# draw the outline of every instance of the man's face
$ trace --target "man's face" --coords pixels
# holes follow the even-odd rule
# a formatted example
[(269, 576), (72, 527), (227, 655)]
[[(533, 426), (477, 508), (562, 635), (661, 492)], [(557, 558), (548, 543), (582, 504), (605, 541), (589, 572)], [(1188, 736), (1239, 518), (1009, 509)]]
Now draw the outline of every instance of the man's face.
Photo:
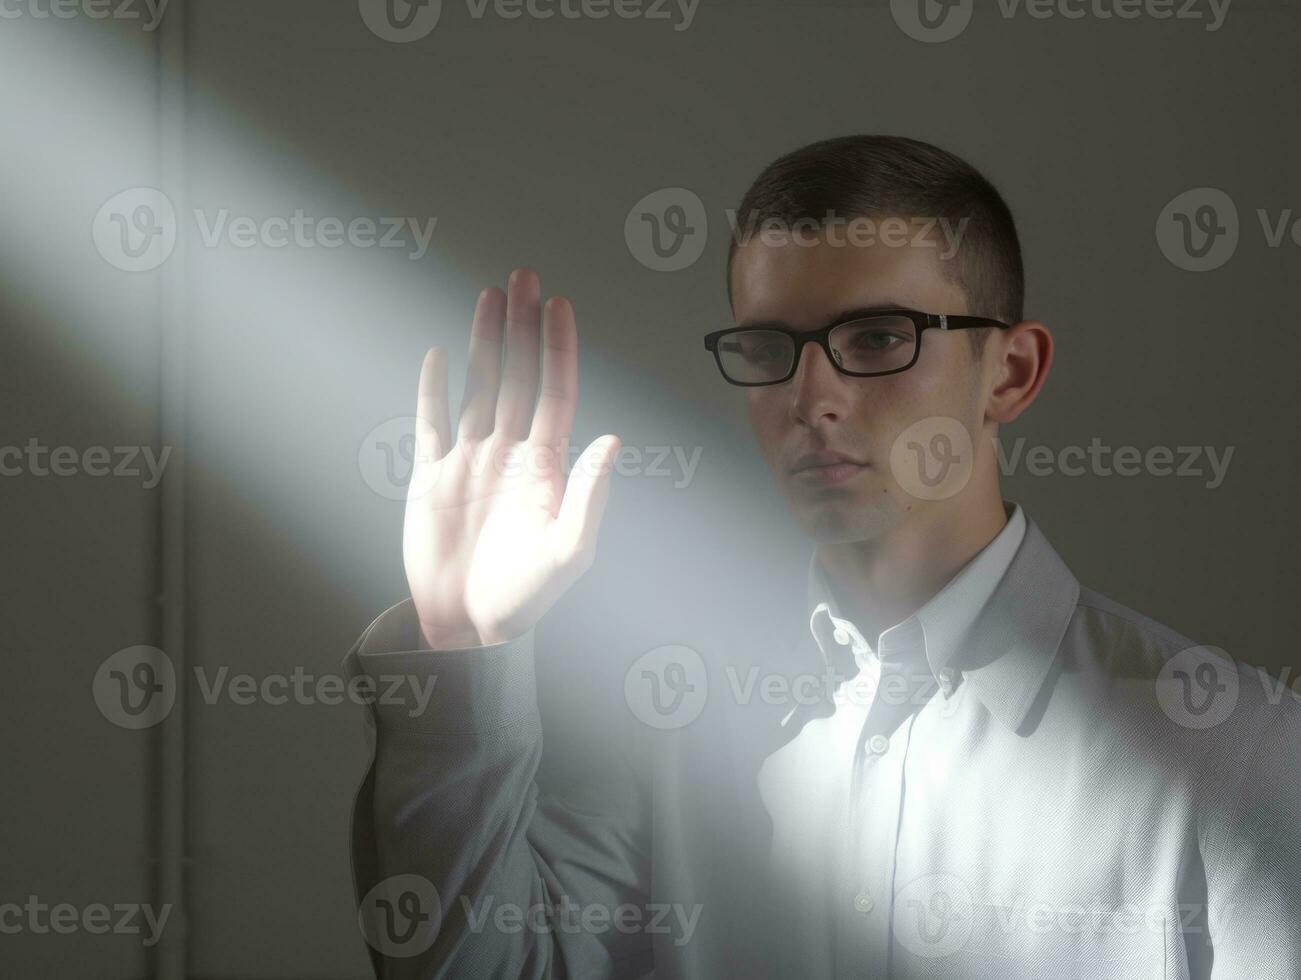
[[(821, 543), (839, 543), (876, 539), (903, 523), (960, 503), (961, 493), (947, 500), (926, 500), (907, 491), (891, 472), (891, 450), (900, 434), (915, 422), (942, 417), (960, 421), (975, 440), (983, 430), (982, 364), (973, 357), (967, 331), (946, 332), (930, 329), (922, 334), (918, 363), (902, 373), (859, 379), (838, 373), (817, 343), (804, 344), (795, 376), (783, 384), (746, 389), (748, 415), (759, 446), (790, 509), (805, 533)], [(847, 244), (842, 236), (835, 244), (807, 235), (781, 243), (757, 237), (738, 249), (731, 270), (736, 324), (781, 323), (798, 330), (818, 329), (848, 311), (877, 307), (902, 307), (930, 313), (970, 313), (962, 289), (942, 274), (938, 247)], [(799, 469), (799, 458), (820, 451), (840, 452), (855, 462), (849, 467)]]

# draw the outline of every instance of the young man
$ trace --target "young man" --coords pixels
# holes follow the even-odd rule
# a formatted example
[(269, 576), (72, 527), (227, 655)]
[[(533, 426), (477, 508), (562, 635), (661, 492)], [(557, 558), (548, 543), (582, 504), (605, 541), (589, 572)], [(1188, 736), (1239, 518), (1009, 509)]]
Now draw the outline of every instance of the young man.
[(534, 784), (542, 749), (533, 675), (532, 627), (593, 560), (616, 438), (597, 439), (566, 480), (558, 463), (576, 405), (576, 333), (570, 305), (558, 298), (541, 307), (537, 276), (517, 269), (505, 294), (486, 289), (475, 311), (467, 386), (455, 436), (447, 413), (445, 353), (430, 350), (420, 373), (418, 458), (403, 538), (411, 596), (369, 626), (349, 657), (359, 673), (437, 679), (427, 704), (377, 704), (375, 758), (355, 806), (354, 867), (364, 929), (381, 976), (758, 977), (1301, 978), (1301, 707), (1244, 669), (1079, 585), (1027, 513), (1001, 499), (992, 437), (1033, 402), (1053, 360), (1049, 329), (1022, 316), (1023, 272), (1013, 219), (995, 189), (963, 160), (916, 140), (866, 136), (819, 142), (772, 163), (745, 196), (739, 212), (755, 233), (732, 248), (728, 285), (737, 326), (705, 338), (726, 381), (742, 387), (756, 440), (795, 519), (816, 545), (809, 567), (807, 620), (783, 667), (790, 679), (827, 678), (815, 695), (776, 700), (710, 696), (689, 723), (654, 731), (647, 771), (629, 767), (553, 793)]

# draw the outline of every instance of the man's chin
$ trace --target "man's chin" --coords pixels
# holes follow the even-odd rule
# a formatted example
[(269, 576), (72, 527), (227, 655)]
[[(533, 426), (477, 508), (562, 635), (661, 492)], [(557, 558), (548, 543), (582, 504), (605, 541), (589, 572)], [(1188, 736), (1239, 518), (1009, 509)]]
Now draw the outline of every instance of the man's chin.
[(839, 544), (871, 540), (882, 537), (897, 525), (902, 516), (888, 494), (880, 493), (870, 496), (859, 494), (832, 499), (814, 500), (803, 499), (789, 501), (790, 508), (797, 523), (805, 535), (820, 544)]

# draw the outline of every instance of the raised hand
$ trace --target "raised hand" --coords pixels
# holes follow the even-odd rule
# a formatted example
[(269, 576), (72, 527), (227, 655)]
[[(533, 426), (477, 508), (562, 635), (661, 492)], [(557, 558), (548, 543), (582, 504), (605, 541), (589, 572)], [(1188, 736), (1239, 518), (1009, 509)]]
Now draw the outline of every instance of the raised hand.
[(489, 287), (478, 298), (471, 333), (467, 379), (454, 443), (451, 436), (447, 397), (447, 353), (436, 346), (426, 354), (420, 373), (417, 413), (416, 455), (405, 512), (403, 547), (405, 572), (424, 636), (433, 649), (470, 647), (500, 642), (528, 631), (593, 561), (618, 438), (610, 434), (596, 439), (578, 459), (566, 481), (563, 464), (577, 404), (577, 332), (569, 301), (555, 296), (541, 309), (539, 280), (532, 270), (516, 269), (505, 293)]

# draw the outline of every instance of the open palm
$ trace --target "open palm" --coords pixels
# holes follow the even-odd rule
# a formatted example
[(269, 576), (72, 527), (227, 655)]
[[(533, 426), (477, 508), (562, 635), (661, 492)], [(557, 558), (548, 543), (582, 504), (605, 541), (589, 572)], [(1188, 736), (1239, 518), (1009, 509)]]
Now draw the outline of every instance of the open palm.
[(530, 269), (514, 271), (506, 293), (488, 288), (478, 298), (471, 335), (467, 379), (454, 443), (451, 435), (447, 396), (447, 354), (442, 348), (431, 348), (422, 364), (417, 408), (416, 457), (406, 504), (403, 547), (406, 576), (425, 637), (433, 648), (471, 647), (501, 642), (527, 632), (592, 563), (609, 485), (610, 463), (619, 443), (616, 436), (603, 436), (589, 445), (566, 478), (563, 464), (577, 404), (577, 333), (571, 306), (557, 296), (541, 308), (539, 281)]

